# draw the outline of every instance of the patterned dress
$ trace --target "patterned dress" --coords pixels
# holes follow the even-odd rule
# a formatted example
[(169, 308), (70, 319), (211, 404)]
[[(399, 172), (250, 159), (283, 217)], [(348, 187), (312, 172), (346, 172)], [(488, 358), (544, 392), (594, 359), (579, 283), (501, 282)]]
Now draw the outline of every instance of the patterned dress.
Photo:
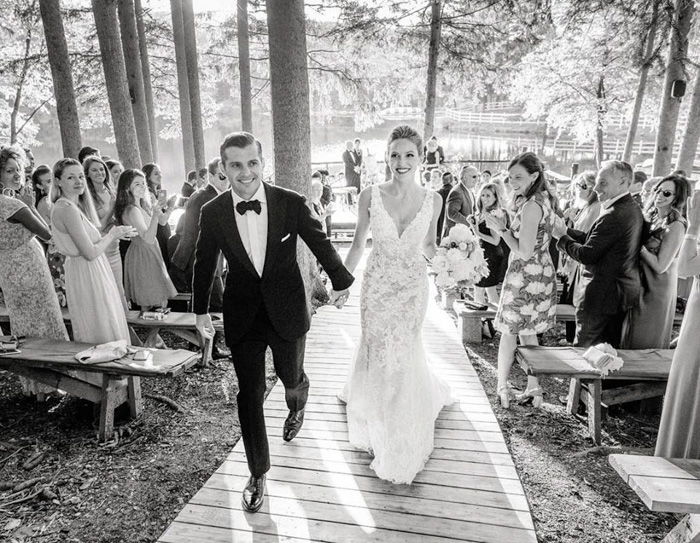
[[(520, 258), (515, 252), (511, 252), (509, 263), (503, 285), (498, 309), (494, 325), (501, 333), (533, 335), (542, 333), (555, 325), (557, 295), (555, 270), (549, 252), (549, 246), (552, 236), (555, 214), (548, 200), (541, 192), (530, 198), (541, 207), (543, 215), (537, 229), (535, 248), (529, 259)], [(522, 205), (513, 222), (512, 231), (516, 239), (519, 238), (522, 216)]]

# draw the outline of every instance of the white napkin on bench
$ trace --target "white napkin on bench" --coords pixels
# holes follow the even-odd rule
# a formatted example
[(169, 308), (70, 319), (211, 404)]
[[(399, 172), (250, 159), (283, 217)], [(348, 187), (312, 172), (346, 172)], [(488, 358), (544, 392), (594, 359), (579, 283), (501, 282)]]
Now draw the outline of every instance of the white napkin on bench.
[(76, 360), (85, 364), (89, 364), (107, 362), (123, 358), (128, 352), (126, 340), (118, 340), (91, 347), (75, 355)]
[(603, 377), (607, 376), (610, 371), (616, 371), (623, 367), (624, 361), (617, 355), (617, 351), (610, 345), (606, 343), (603, 343), (590, 347), (584, 352), (583, 357), (592, 367), (600, 372)]

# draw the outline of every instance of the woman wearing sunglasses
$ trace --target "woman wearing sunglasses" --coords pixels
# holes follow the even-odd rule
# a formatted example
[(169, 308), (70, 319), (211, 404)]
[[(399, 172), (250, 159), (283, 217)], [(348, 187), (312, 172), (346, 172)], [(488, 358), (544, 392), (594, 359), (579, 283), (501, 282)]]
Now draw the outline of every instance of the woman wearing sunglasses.
[(622, 347), (627, 349), (668, 348), (670, 342), (676, 303), (678, 275), (678, 254), (687, 226), (685, 215), (686, 201), (690, 193), (690, 184), (685, 177), (673, 174), (663, 178), (655, 187), (645, 211), (648, 220), (651, 224), (650, 236), (641, 248), (640, 261), (643, 291), (640, 303), (629, 315), (623, 328)]

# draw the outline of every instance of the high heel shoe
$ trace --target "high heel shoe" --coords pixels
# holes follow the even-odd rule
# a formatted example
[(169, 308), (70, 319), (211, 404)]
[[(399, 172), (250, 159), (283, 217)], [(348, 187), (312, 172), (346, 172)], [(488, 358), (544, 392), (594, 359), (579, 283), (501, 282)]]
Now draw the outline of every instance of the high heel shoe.
[(509, 409), (510, 405), (510, 390), (507, 385), (498, 387), (497, 392), (500, 401), (501, 407), (505, 409)]
[(521, 404), (532, 403), (534, 408), (541, 408), (543, 401), (543, 391), (541, 387), (534, 387), (536, 388), (526, 389), (523, 393), (516, 396), (516, 400)]

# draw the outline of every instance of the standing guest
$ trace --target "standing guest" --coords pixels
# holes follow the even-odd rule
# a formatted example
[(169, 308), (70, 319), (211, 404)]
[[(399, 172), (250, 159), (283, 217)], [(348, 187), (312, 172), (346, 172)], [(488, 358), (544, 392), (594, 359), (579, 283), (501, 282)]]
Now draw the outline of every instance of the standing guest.
[(440, 214), (438, 218), (436, 236), (436, 243), (439, 245), (443, 236), (447, 199), (453, 187), (453, 176), (451, 172), (447, 171), (441, 175), (442, 186), (436, 191), (440, 196), (442, 200), (442, 205)]
[(623, 323), (628, 311), (637, 305), (641, 292), (639, 257), (644, 221), (641, 210), (628, 191), (633, 178), (633, 171), (628, 163), (620, 161), (606, 161), (598, 173), (595, 189), (602, 206), (601, 214), (588, 233), (566, 228), (563, 220), (556, 225), (554, 235), (559, 239), (558, 248), (583, 266), (574, 295), (574, 304), (576, 308), (576, 346), (587, 347), (605, 342), (618, 349), (620, 343)]
[(114, 186), (117, 182), (121, 174), (125, 170), (121, 162), (117, 160), (112, 159), (104, 160), (104, 161), (110, 173), (110, 177)]
[(443, 163), (445, 159), (443, 148), (439, 145), (436, 137), (432, 136), (426, 143), (424, 150), (423, 168), (429, 170), (440, 167)]
[(198, 170), (198, 174), (196, 184), (196, 188), (199, 189), (204, 187), (207, 185), (208, 175), (208, 169), (206, 168), (201, 168)]
[(668, 458), (700, 459), (700, 380), (700, 352), (697, 347), (700, 334), (700, 259), (698, 252), (698, 236), (700, 232), (700, 193), (696, 192), (688, 200), (688, 229), (682, 243), (678, 260), (678, 274), (682, 277), (694, 277), (692, 292), (688, 300), (677, 346), (675, 350), (669, 376), (656, 446), (655, 455)]
[(334, 211), (333, 200), (333, 190), (329, 181), (328, 170), (319, 170), (312, 174), (312, 179), (319, 178), (323, 186), (323, 191), (320, 200), (322, 205), (325, 206), (327, 214), (326, 213), (325, 224), (327, 235), (330, 239), (332, 232), (332, 215)]
[(181, 195), (188, 199), (197, 189), (197, 172), (194, 170), (190, 170), (187, 175), (187, 179), (183, 183), (181, 190)]
[(89, 146), (85, 146), (80, 149), (78, 156), (78, 161), (82, 164), (86, 157), (91, 156), (96, 156), (101, 158), (101, 155), (99, 149)]
[(478, 178), (478, 171), (474, 166), (466, 165), (460, 169), (460, 183), (454, 187), (448, 196), (447, 202), (445, 228), (443, 235), (447, 235), (452, 227), (456, 224), (469, 224), (468, 217), (473, 214), (475, 207), (475, 200), (472, 192)]
[[(11, 332), (18, 336), (33, 336), (67, 341), (68, 337), (43, 250), (36, 237), (48, 241), (51, 237), (50, 230), (35, 208), (33, 191), (24, 185), (23, 153), (19, 147), (0, 147), (0, 226), (0, 286), (9, 315)], [(25, 394), (46, 392), (52, 390), (29, 380), (21, 379)]]
[[(102, 223), (93, 204), (90, 190), (86, 190), (87, 183), (83, 168), (91, 172), (95, 186), (106, 181), (108, 171), (101, 159), (91, 156), (85, 160), (82, 168), (78, 161), (70, 158), (59, 160), (54, 167), (54, 186), (52, 190), (52, 227), (56, 244), (61, 252), (66, 255), (65, 267), (66, 289), (74, 340), (97, 344), (118, 340), (130, 341), (130, 337), (121, 293), (106, 254), (119, 238), (135, 234), (133, 228), (126, 226), (116, 226), (110, 229), (105, 236), (101, 235)], [(90, 165), (105, 169), (101, 177), (95, 169), (89, 170)]]
[[(86, 184), (99, 220), (99, 231), (104, 235), (114, 226), (113, 213), (116, 197), (116, 189), (113, 183), (109, 167), (98, 156), (89, 156), (83, 162), (83, 167)], [(128, 307), (126, 301), (123, 284), (123, 264), (120, 249), (120, 237), (113, 237), (112, 243), (106, 248), (104, 252), (113, 274), (125, 309)]]
[(52, 182), (52, 173), (51, 169), (48, 165), (42, 164), (37, 167), (32, 173), (31, 178), (32, 185), (36, 196), (35, 202), (35, 206), (44, 221), (49, 225), (50, 219), (50, 194)]
[[(526, 152), (513, 159), (508, 166), (510, 183), (518, 204), (518, 210), (511, 227), (507, 226), (507, 218), (501, 218), (489, 213), (484, 215), (486, 226), (492, 231), (497, 231), (511, 250), (494, 325), (501, 333), (498, 355), (498, 380), (497, 391), (502, 407), (508, 408), (510, 399), (507, 381), (514, 358), (518, 337), (522, 345), (538, 345), (537, 335), (543, 333), (555, 325), (556, 303), (556, 276), (549, 252), (549, 244), (556, 215), (548, 197), (543, 164), (534, 153)], [(539, 407), (542, 402), (542, 390), (536, 377), (528, 376), (527, 390), (517, 399), (526, 400), (532, 399), (534, 406)]]
[(169, 298), (174, 297), (177, 292), (167, 272), (156, 238), (157, 227), (163, 216), (160, 206), (151, 207), (149, 199), (145, 176), (140, 170), (128, 169), (122, 173), (118, 184), (114, 215), (117, 224), (133, 226), (139, 235), (131, 240), (124, 262), (124, 285), (127, 299), (141, 307), (143, 311), (166, 306)]
[(474, 302), (483, 303), (487, 298), (490, 303), (497, 304), (499, 300), (497, 286), (503, 282), (506, 269), (504, 262), (508, 260), (509, 249), (499, 232), (491, 229), (486, 225), (486, 215), (491, 214), (505, 221), (505, 227), (510, 228), (510, 220), (506, 211), (500, 200), (498, 186), (493, 183), (487, 183), (481, 187), (477, 200), (477, 212), (472, 216), (477, 227), (476, 233), (479, 238), (489, 270), (489, 276), (482, 278), (474, 287)]
[(662, 177), (658, 176), (647, 179), (644, 183), (641, 192), (642, 208), (645, 209), (649, 204), (653, 202), (654, 189), (659, 182), (661, 181)]
[(634, 199), (640, 207), (645, 208), (645, 206), (642, 197), (642, 191), (644, 183), (647, 181), (648, 177), (646, 173), (642, 171), (638, 170), (634, 171), (634, 175), (633, 182), (630, 186), (630, 193)]
[(426, 188), (430, 190), (437, 191), (442, 187), (442, 180), (443, 172), (440, 168), (436, 168), (429, 171), (429, 182)]
[(168, 220), (174, 209), (175, 199), (167, 200), (167, 193), (162, 188), (162, 175), (160, 167), (154, 163), (150, 163), (143, 166), (142, 170), (146, 176), (147, 185), (151, 198), (151, 206), (160, 206), (163, 212), (163, 217), (159, 222), (156, 236), (166, 268), (169, 268), (170, 262), (170, 257), (167, 246), (172, 233)]
[(361, 143), (362, 143), (360, 138), (355, 138), (353, 142), (353, 150), (356, 160), (357, 164), (360, 168), (360, 173), (362, 172), (362, 168), (364, 159)]
[(678, 264), (677, 257), (686, 230), (685, 207), (691, 189), (687, 179), (678, 175), (671, 175), (662, 179), (656, 187), (654, 200), (646, 210), (646, 214), (651, 226), (650, 236), (640, 250), (640, 267), (642, 282), (642, 295), (639, 305), (630, 311), (623, 334), (622, 346), (627, 349), (668, 348), (671, 340), (671, 335), (676, 309), (676, 302), (678, 282)]
[[(565, 211), (564, 217), (567, 227), (587, 234), (601, 213), (601, 204), (594, 189), (597, 174), (593, 171), (584, 171), (574, 178), (572, 185), (574, 192), (573, 204)], [(561, 303), (574, 305), (574, 294), (581, 267), (577, 261), (564, 255), (561, 269), (564, 276), (564, 287), (562, 292)], [(566, 341), (574, 342), (576, 326), (575, 322), (565, 322)]]
[(310, 204), (313, 216), (324, 225), (327, 214), (327, 211), (321, 200), (323, 193), (323, 185), (320, 179), (316, 179), (312, 178), (311, 187), (311, 193)]
[(346, 149), (343, 153), (342, 158), (344, 163), (345, 173), (344, 171), (346, 186), (349, 187), (355, 187), (358, 194), (361, 189), (360, 164), (354, 149), (353, 142), (349, 140), (346, 143)]
[(491, 171), (486, 169), (481, 172), (480, 177), (480, 182), (482, 186), (486, 184), (491, 182), (492, 175)]

